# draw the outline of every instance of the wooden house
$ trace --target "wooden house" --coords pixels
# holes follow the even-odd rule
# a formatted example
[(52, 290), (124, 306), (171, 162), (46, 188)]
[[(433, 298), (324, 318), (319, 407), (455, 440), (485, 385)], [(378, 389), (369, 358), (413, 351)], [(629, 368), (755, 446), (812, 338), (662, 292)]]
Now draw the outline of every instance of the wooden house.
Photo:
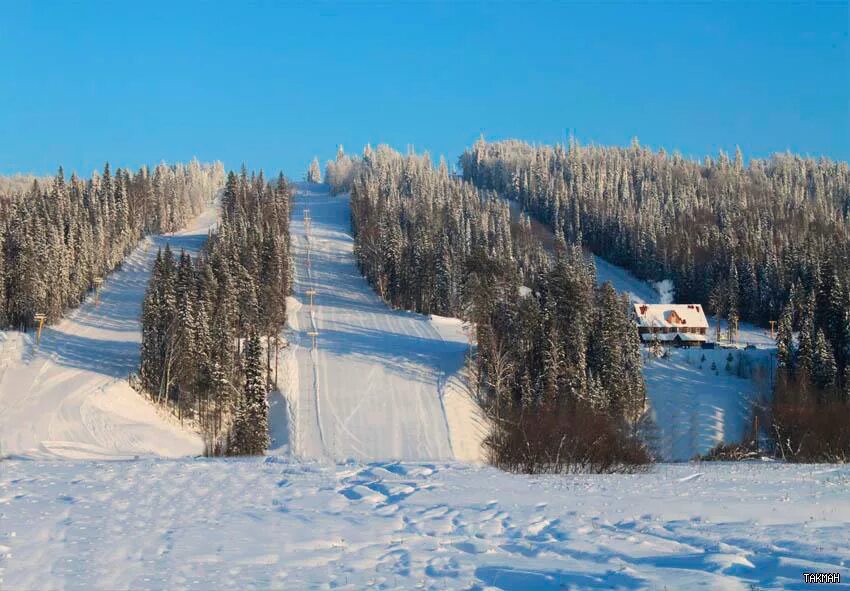
[(702, 306), (698, 304), (634, 304), (634, 316), (641, 341), (645, 343), (657, 341), (663, 344), (674, 344), (680, 346), (700, 346), (707, 340), (708, 322)]

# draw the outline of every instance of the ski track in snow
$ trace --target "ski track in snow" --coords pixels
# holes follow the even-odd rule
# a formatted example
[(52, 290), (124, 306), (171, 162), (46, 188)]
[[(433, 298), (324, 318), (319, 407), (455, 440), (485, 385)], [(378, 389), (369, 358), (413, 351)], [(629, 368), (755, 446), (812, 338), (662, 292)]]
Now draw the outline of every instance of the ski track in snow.
[(0, 332), (0, 450), (3, 454), (31, 457), (87, 458), (96, 459), (131, 457), (138, 455), (180, 456), (201, 453), (203, 446), (199, 437), (182, 429), (171, 417), (145, 400), (128, 385), (128, 375), (138, 369), (141, 332), (140, 321), (141, 306), (149, 275), (158, 250), (168, 242), (177, 255), (181, 248), (196, 254), (217, 220), (218, 206), (216, 202), (179, 233), (145, 238), (124, 261), (122, 267), (105, 278), (96, 306), (93, 295), (58, 323), (43, 329), (40, 346), (35, 347), (34, 333)]
[(850, 574), (847, 532), (850, 525), (850, 468), (756, 463), (656, 466), (650, 474), (522, 478), (485, 467), (440, 463), (304, 464), (273, 458), (239, 460), (141, 460), (133, 462), (6, 461), (0, 479), (0, 589), (98, 589), (426, 589), (555, 590), (572, 589), (805, 589), (802, 572), (839, 572), (844, 582)]
[[(445, 460), (457, 457), (452, 448), (453, 435), (450, 423), (463, 432), (473, 431), (474, 411), (471, 404), (452, 404), (449, 417), (443, 399), (447, 377), (455, 377), (462, 368), (468, 345), (458, 322), (389, 309), (373, 291), (356, 267), (350, 230), (348, 196), (330, 196), (323, 186), (300, 184), (294, 198), (291, 231), (295, 268), (294, 304), (289, 304), (289, 338), (297, 376), (286, 389), (289, 402), (293, 453), (299, 458), (331, 460), (360, 459)], [(309, 209), (311, 231), (308, 238), (303, 210)], [(312, 350), (311, 331), (318, 331), (317, 350)], [(312, 310), (307, 289), (316, 289)]]

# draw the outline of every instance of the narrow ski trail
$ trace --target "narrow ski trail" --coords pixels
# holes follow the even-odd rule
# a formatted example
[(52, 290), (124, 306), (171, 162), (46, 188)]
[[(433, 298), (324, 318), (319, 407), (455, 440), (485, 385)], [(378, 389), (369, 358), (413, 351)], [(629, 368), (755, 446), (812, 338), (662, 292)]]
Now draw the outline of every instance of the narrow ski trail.
[[(445, 377), (461, 370), (468, 344), (458, 321), (440, 319), (387, 308), (359, 273), (354, 258), (347, 196), (331, 196), (323, 186), (301, 184), (294, 198), (291, 229), (296, 279), (290, 315), (291, 344), (298, 375), (288, 393), (293, 453), (302, 458), (333, 460), (430, 460), (455, 458), (449, 424), (459, 425), (459, 431), (466, 431), (474, 415), (471, 405), (453, 404), (448, 411), (443, 402)], [(317, 348), (312, 350), (312, 332), (317, 332)], [(315, 291), (312, 309), (308, 292), (311, 288)]]
[(106, 459), (145, 455), (180, 456), (201, 453), (203, 446), (199, 437), (183, 429), (131, 389), (127, 377), (138, 368), (141, 331), (140, 321), (141, 307), (149, 275), (158, 249), (168, 243), (176, 253), (183, 249), (196, 254), (219, 218), (217, 202), (189, 223), (186, 229), (171, 235), (152, 236), (144, 239), (124, 261), (121, 269), (109, 275), (102, 285), (97, 306), (92, 297), (54, 326), (45, 327), (38, 348), (33, 334), (0, 331), (0, 454), (35, 458)]

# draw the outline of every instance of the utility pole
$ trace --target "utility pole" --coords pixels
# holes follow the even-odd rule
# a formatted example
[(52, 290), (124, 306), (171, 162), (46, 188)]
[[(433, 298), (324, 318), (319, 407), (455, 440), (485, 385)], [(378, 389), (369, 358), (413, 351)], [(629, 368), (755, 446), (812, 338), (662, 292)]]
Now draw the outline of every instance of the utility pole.
[(40, 338), (43, 326), (46, 319), (46, 315), (42, 313), (38, 313), (34, 315), (34, 319), (38, 322), (38, 325), (36, 339), (36, 346), (40, 345)]
[(771, 339), (775, 339), (775, 326), (777, 321), (775, 320), (770, 320), (769, 319)]
[(756, 452), (760, 454), (759, 419), (758, 415), (754, 415), (754, 420), (753, 431), (754, 441), (756, 445)]
[(312, 350), (316, 350), (317, 348), (317, 338), (319, 334), (317, 331), (310, 331), (306, 334), (311, 337), (312, 337)]
[(103, 282), (103, 277), (97, 277), (93, 280), (95, 287), (95, 307), (99, 306), (99, 294), (100, 288)]
[(275, 356), (274, 379), (274, 383), (276, 390), (278, 387), (278, 377), (279, 355), (279, 333), (275, 333)]

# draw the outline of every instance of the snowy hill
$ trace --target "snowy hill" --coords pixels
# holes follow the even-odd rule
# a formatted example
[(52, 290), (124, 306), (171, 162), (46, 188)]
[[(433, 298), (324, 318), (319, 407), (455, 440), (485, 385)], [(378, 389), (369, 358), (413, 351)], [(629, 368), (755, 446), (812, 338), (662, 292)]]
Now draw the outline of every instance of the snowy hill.
[[(459, 321), (391, 310), (382, 302), (360, 274), (354, 260), (348, 196), (330, 196), (322, 185), (300, 184), (293, 206), (291, 233), (296, 272), (295, 296), (289, 306), (292, 347), (278, 371), (289, 379), (284, 391), (288, 405), (273, 396), (271, 424), (275, 451), (291, 450), (299, 458), (340, 460), (350, 458), (361, 460), (392, 459), (419, 460), (454, 459), (476, 460), (479, 456), (480, 426), (475, 407), (459, 386), (458, 372), (462, 370), (468, 343)], [(318, 332), (317, 349), (313, 351), (311, 332)], [(312, 309), (307, 290), (315, 290)], [(309, 209), (309, 239), (304, 214)]]
[(843, 467), (770, 464), (659, 465), (650, 474), (532, 478), (502, 473), (492, 468), (440, 463), (304, 464), (267, 460), (144, 460), (133, 462), (4, 462), (0, 483), (0, 589), (187, 589), (480, 589), (514, 591), (583, 589), (804, 589), (802, 572), (839, 572), (844, 583), (850, 576), (847, 533), (850, 522), (850, 469)]
[(122, 269), (111, 274), (102, 285), (98, 306), (92, 297), (60, 322), (43, 330), (40, 346), (35, 346), (34, 335), (0, 331), (0, 450), (1, 454), (34, 457), (89, 458), (119, 458), (139, 455), (180, 456), (200, 453), (203, 448), (200, 438), (184, 429), (169, 416), (147, 402), (128, 385), (128, 375), (138, 369), (141, 304), (157, 249), (169, 242), (174, 250), (197, 251), (216, 222), (218, 213), (217, 203), (212, 205), (183, 231), (171, 235), (147, 237), (125, 260)]

